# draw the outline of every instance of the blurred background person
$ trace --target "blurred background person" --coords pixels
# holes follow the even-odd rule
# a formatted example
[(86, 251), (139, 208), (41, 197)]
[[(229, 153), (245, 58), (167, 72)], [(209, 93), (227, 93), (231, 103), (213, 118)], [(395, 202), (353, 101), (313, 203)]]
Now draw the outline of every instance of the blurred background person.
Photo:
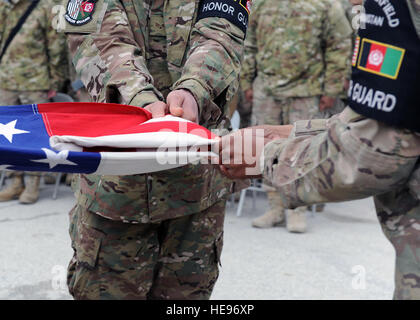
[[(64, 98), (70, 98), (76, 102), (92, 102), (91, 98), (84, 85), (80, 78), (79, 78), (75, 69), (71, 61), (71, 57), (68, 51), (68, 69), (70, 82), (69, 80), (66, 90), (68, 92), (68, 96)], [(57, 173), (45, 173), (43, 177), (45, 184), (56, 184), (56, 179), (60, 177), (61, 182), (68, 186), (71, 185), (72, 178), (77, 175), (67, 173), (60, 175)]]
[[(0, 105), (15, 105), (47, 102), (65, 88), (68, 75), (67, 46), (65, 36), (56, 32), (52, 25), (53, 18), (52, 7), (60, 3), (59, 0), (28, 1), (24, 0), (0, 0)], [(7, 201), (18, 198), (20, 203), (28, 204), (37, 202), (39, 196), (40, 172), (25, 172), (26, 182), (24, 178), (24, 172), (13, 172), (11, 176), (12, 180), (0, 193), (0, 201)]]
[[(345, 83), (350, 65), (351, 39), (352, 30), (341, 3), (337, 0), (259, 0), (254, 3), (247, 34), (245, 54), (241, 77), (241, 87), (247, 100), (252, 102), (252, 125), (268, 124), (272, 125), (289, 124), (298, 120), (325, 117), (330, 117), (332, 108), (337, 107), (337, 99), (345, 93)], [(253, 221), (253, 227), (268, 228), (282, 223), (285, 219), (285, 212), (279, 196), (274, 189), (266, 185), (270, 208), (268, 212)], [(306, 207), (287, 211), (286, 225), (289, 232), (306, 232)]]
[[(68, 66), (69, 76), (70, 80), (66, 89), (69, 94), (63, 98), (67, 99), (70, 98), (76, 102), (92, 102), (91, 98), (84, 85), (80, 78), (78, 76), (74, 67), (72, 63), (70, 54), (68, 54)], [(45, 173), (43, 177), (45, 184), (56, 184), (56, 179), (60, 178), (61, 182), (66, 184), (64, 185), (71, 185), (71, 182), (74, 175), (69, 173), (59, 175), (58, 173)], [(65, 100), (60, 102), (66, 102)]]

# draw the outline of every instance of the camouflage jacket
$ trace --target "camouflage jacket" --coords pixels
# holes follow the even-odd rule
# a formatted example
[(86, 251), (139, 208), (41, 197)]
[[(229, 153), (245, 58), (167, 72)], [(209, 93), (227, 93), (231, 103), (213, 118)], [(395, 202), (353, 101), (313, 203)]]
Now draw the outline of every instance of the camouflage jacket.
[[(0, 66), (0, 88), (6, 90), (29, 91), (40, 91), (53, 89), (59, 91), (63, 89), (64, 84), (68, 77), (67, 47), (65, 37), (54, 29), (54, 21), (55, 15), (53, 9), (59, 0), (42, 0), (37, 6), (27, 19), (24, 24), (11, 43), (2, 59)], [(30, 5), (30, 1), (22, 0), (14, 0), (10, 2), (0, 1), (0, 51), (1, 51), (11, 31), (16, 25), (19, 19)]]
[[(65, 30), (69, 35), (69, 44), (76, 69), (94, 101), (103, 102), (114, 102), (142, 107), (159, 100), (163, 100), (170, 90), (184, 88), (193, 94), (199, 105), (201, 123), (209, 128), (219, 127), (224, 120), (227, 102), (237, 90), (244, 35), (240, 29), (225, 19), (207, 18), (196, 21), (199, 0), (155, 0), (151, 1), (131, 0), (98, 0), (96, 4), (95, 13), (90, 22), (82, 26), (76, 26), (65, 23)], [(226, 196), (232, 188), (232, 182), (222, 177), (216, 168), (209, 165), (190, 165), (181, 168), (144, 175), (122, 176), (82, 176), (77, 192), (78, 202), (90, 210), (110, 219), (136, 223), (156, 222), (202, 211)]]
[(343, 7), (345, 14), (346, 17), (349, 22), (351, 27), (352, 27), (352, 21), (354, 17), (354, 13), (352, 12), (353, 6), (350, 2), (349, 0), (339, 0)]
[[(226, 101), (230, 100), (238, 88), (238, 77), (243, 51), (243, 32), (233, 24), (223, 19), (215, 18), (208, 18), (195, 22), (200, 0), (190, 0), (164, 1), (164, 12), (155, 9), (160, 1), (122, 0), (98, 0), (92, 22), (82, 26), (65, 25), (65, 33), (75, 33), (69, 37), (70, 49), (73, 55), (73, 63), (94, 100), (98, 102), (115, 102), (143, 107), (156, 101), (162, 100), (171, 89), (187, 89), (193, 94), (199, 104), (201, 124), (214, 128), (222, 122), (225, 111)], [(112, 40), (113, 47), (106, 46)]]
[(375, 120), (365, 118), (347, 107), (343, 112), (330, 118), (296, 122), (291, 137), (271, 142), (265, 146), (263, 164), (264, 175), (278, 190), (286, 207), (293, 208), (314, 203), (353, 200), (380, 194), (406, 184), (420, 156), (420, 136), (409, 131), (388, 126)]
[[(420, 200), (420, 135), (407, 130), (395, 128), (372, 119), (365, 118), (347, 107), (342, 113), (325, 120), (299, 121), (295, 123), (294, 128), (289, 138), (273, 141), (266, 145), (261, 163), (264, 175), (278, 190), (286, 207), (293, 208), (313, 203), (352, 200), (380, 194), (407, 185), (415, 199)], [(407, 0), (417, 32), (420, 39), (420, 0)]]
[(343, 86), (347, 72), (350, 67), (351, 37), (352, 31), (343, 9), (339, 2), (331, 0), (260, 0), (255, 4), (251, 14), (245, 46), (245, 55), (241, 77), (241, 86), (244, 91), (251, 88), (253, 81), (257, 76), (262, 77), (267, 86), (267, 94), (282, 97), (306, 97), (324, 94), (330, 96), (337, 96), (344, 91)]

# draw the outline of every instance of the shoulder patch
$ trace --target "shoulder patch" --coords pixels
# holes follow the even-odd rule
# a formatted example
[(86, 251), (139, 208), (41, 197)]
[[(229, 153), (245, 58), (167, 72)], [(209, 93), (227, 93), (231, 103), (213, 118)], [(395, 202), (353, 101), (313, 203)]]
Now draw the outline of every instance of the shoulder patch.
[(64, 14), (65, 19), (69, 24), (77, 26), (82, 25), (89, 23), (92, 19), (93, 14), (95, 10), (96, 4), (96, 0), (89, 0), (85, 1), (81, 0), (69, 0), (67, 4), (66, 11), (65, 16)]
[(107, 5), (103, 0), (64, 0), (64, 12), (63, 16), (64, 28), (64, 32), (69, 33), (89, 33), (98, 32), (100, 28), (102, 20), (104, 16), (106, 11)]
[(209, 17), (218, 17), (227, 19), (241, 29), (245, 34), (247, 29), (249, 16), (251, 10), (252, 0), (201, 0), (200, 3), (198, 15), (197, 20)]

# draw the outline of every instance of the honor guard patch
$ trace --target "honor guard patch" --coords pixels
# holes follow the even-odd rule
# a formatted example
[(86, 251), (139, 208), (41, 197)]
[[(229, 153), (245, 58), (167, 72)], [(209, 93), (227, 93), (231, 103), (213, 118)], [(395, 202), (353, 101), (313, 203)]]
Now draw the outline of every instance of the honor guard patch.
[(397, 79), (405, 53), (405, 49), (387, 44), (367, 39), (362, 39), (361, 50), (359, 58), (358, 67), (361, 70), (379, 75), (380, 76), (392, 79)]
[(75, 26), (80, 26), (86, 24), (92, 20), (92, 16), (95, 10), (96, 0), (69, 0), (67, 4), (65, 18), (68, 23)]
[(198, 20), (209, 17), (218, 17), (227, 19), (241, 29), (245, 34), (247, 29), (249, 16), (251, 8), (252, 2), (251, 0), (201, 0), (200, 3), (199, 11), (197, 19)]

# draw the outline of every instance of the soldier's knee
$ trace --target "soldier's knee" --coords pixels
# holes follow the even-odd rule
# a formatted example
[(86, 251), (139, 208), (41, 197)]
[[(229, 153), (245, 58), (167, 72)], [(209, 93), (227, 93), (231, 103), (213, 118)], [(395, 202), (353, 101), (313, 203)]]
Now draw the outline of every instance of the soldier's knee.
[(75, 253), (74, 257), (69, 267), (68, 278), (69, 292), (77, 299), (145, 299), (153, 280), (153, 272), (158, 256), (158, 243), (154, 232), (148, 232), (150, 228), (146, 225), (131, 225), (116, 221), (112, 221), (99, 216), (82, 208), (78, 207), (71, 215), (78, 218), (73, 220), (72, 243)]
[(399, 300), (420, 300), (420, 265), (414, 261), (399, 261), (397, 256), (397, 262), (395, 276), (395, 282), (394, 299)]
[(161, 245), (161, 252), (157, 269), (157, 273), (151, 290), (149, 294), (149, 299), (173, 299), (202, 300), (209, 299), (219, 275), (219, 268), (223, 246), (223, 234), (224, 202), (220, 202), (207, 209), (199, 213), (169, 222), (167, 230), (163, 241)]
[(162, 257), (160, 267), (152, 288), (148, 296), (149, 299), (191, 300), (208, 300), (210, 297), (216, 282), (219, 276), (220, 257), (223, 244), (222, 237), (204, 249), (202, 248), (197, 252), (185, 252), (184, 257)]

